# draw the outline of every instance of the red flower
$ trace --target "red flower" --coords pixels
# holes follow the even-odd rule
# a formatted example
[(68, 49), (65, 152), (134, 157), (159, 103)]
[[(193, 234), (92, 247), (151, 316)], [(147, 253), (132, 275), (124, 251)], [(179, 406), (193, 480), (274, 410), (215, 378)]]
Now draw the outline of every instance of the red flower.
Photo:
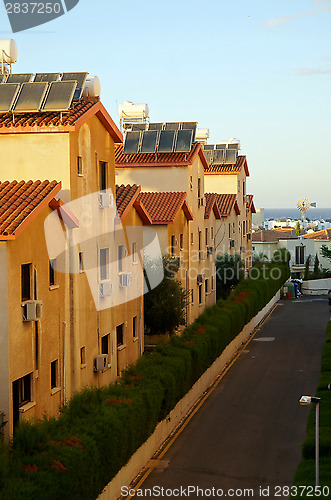
[(34, 471), (35, 472), (39, 471), (39, 469), (37, 465), (35, 464), (32, 465), (28, 464), (29, 465), (24, 465), (23, 467), (23, 471), (26, 472), (30, 472)]
[(52, 466), (52, 467), (54, 470), (58, 470), (62, 472), (66, 472), (67, 470), (67, 469), (60, 461), (56, 460), (54, 460)]

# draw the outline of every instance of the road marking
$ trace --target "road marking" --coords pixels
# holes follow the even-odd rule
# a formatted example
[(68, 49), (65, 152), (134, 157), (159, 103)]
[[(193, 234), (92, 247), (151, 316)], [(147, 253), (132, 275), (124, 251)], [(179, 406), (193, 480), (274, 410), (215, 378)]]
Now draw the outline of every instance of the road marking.
[(257, 338), (252, 339), (256, 342), (270, 342), (275, 340), (275, 338), (273, 337), (261, 337)]
[[(276, 303), (269, 313), (261, 322), (256, 328), (248, 340), (237, 352), (237, 353), (232, 360), (209, 388), (206, 393), (201, 400), (194, 409), (188, 416), (165, 447), (155, 459), (151, 459), (148, 463), (149, 468), (135, 486), (130, 489), (137, 491), (151, 473), (157, 466), (158, 462), (159, 462), (186, 427), (195, 414), (196, 414), (207, 399), (214, 391), (220, 382), (239, 357), (240, 357), (241, 353), (245, 351), (247, 346), (251, 341), (273, 312), (278, 305), (278, 303)], [(129, 495), (125, 499), (130, 500), (135, 495)]]

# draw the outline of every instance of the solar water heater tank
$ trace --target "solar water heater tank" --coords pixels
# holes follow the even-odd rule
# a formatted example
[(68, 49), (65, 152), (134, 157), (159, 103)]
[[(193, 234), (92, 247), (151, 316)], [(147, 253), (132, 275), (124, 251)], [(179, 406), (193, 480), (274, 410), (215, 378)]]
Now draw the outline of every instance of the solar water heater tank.
[(9, 64), (15, 63), (17, 60), (17, 55), (18, 55), (16, 42), (12, 39), (0, 39), (0, 64), (3, 60), (4, 63)]
[(86, 81), (84, 89), (84, 94), (88, 97), (100, 97), (101, 91), (101, 86), (99, 78), (96, 76), (92, 76), (88, 75)]
[(119, 105), (118, 112), (120, 119), (126, 120), (143, 119), (147, 118), (149, 115), (149, 108), (147, 104), (133, 104), (132, 101), (126, 101)]

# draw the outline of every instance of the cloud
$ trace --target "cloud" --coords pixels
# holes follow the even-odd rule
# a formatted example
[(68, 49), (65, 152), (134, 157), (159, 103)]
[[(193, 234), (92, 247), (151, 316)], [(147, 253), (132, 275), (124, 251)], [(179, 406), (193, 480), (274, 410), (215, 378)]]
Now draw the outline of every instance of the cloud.
[(323, 6), (318, 7), (309, 11), (299, 13), (289, 16), (285, 16), (268, 20), (264, 25), (265, 27), (272, 28), (276, 27), (282, 24), (296, 20), (305, 17), (311, 17), (323, 12), (331, 11), (331, 5), (329, 0), (314, 0), (314, 4)]
[(331, 74), (331, 66), (324, 66), (326, 67), (314, 68), (299, 68), (294, 71), (294, 74), (298, 76), (310, 76), (326, 74)]

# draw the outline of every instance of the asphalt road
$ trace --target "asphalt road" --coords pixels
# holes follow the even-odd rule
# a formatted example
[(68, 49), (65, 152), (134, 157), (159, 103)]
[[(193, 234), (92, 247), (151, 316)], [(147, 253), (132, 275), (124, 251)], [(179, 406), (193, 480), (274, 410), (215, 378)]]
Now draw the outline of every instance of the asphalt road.
[[(300, 406), (298, 400), (303, 395), (313, 395), (319, 379), (321, 354), (325, 339), (326, 325), (330, 315), (326, 297), (306, 297), (295, 301), (280, 301), (274, 311), (221, 381), (217, 387), (168, 451), (162, 458), (140, 488), (160, 487), (150, 498), (160, 498), (158, 491), (169, 489), (182, 488), (188, 495), (188, 485), (205, 489), (223, 489), (223, 496), (252, 497), (252, 492), (244, 491), (253, 489), (255, 498), (262, 498), (261, 487), (268, 498), (287, 498), (286, 492), (275, 487), (291, 485), (294, 473), (301, 458), (301, 446), (304, 439), (309, 407)], [(201, 494), (190, 492), (189, 498), (203, 498)], [(169, 490), (166, 498), (175, 498), (177, 491), (173, 494)]]

